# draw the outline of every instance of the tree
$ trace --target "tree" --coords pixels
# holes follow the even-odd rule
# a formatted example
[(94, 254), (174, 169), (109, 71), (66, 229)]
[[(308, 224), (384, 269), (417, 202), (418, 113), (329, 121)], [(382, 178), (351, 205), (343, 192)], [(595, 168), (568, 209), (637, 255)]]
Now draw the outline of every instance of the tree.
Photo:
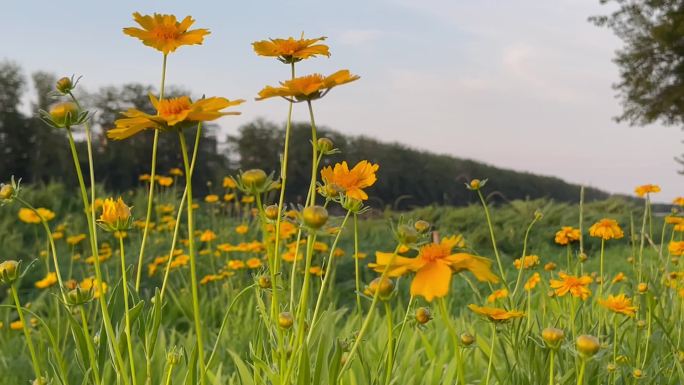
[[(648, 124), (658, 121), (668, 125), (682, 125), (684, 121), (684, 3), (680, 0), (601, 0), (601, 3), (615, 3), (619, 8), (610, 14), (590, 18), (596, 25), (610, 28), (623, 41), (624, 46), (616, 52), (615, 62), (620, 69), (620, 80), (615, 86), (623, 106), (623, 113), (616, 120), (626, 121), (633, 125), (640, 124)], [(684, 165), (684, 156), (676, 160)]]

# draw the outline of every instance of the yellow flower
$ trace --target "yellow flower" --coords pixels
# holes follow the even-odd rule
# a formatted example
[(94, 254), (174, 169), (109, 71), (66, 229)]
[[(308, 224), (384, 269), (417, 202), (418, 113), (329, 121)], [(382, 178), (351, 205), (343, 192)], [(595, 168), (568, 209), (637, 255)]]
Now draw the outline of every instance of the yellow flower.
[(188, 96), (159, 100), (153, 95), (149, 95), (151, 102), (158, 114), (152, 115), (132, 108), (122, 114), (126, 117), (115, 121), (116, 127), (107, 131), (107, 136), (112, 139), (121, 140), (134, 135), (146, 129), (167, 129), (178, 126), (206, 121), (212, 121), (226, 115), (239, 115), (239, 112), (224, 112), (223, 109), (243, 103), (244, 99), (232, 101), (222, 97), (211, 97), (192, 102)]
[(246, 262), (247, 267), (251, 269), (257, 269), (261, 267), (262, 265), (262, 263), (260, 259), (255, 257), (251, 258), (249, 258)]
[(636, 195), (639, 197), (643, 197), (651, 193), (657, 193), (661, 191), (661, 190), (660, 186), (652, 184), (645, 184), (647, 185), (642, 185), (637, 187), (635, 190)]
[(540, 258), (536, 255), (529, 255), (522, 258), (522, 263), (520, 258), (514, 260), (514, 265), (516, 269), (520, 270), (521, 268), (528, 269), (532, 268), (540, 263)]
[(579, 297), (583, 300), (585, 300), (591, 295), (591, 291), (588, 287), (593, 281), (591, 277), (587, 275), (580, 276), (580, 277), (568, 275), (568, 274), (561, 272), (559, 274), (560, 280), (550, 279), (550, 287), (555, 290), (555, 294), (558, 296), (564, 296), (568, 293), (575, 297)]
[(183, 176), (184, 174), (184, 173), (181, 169), (176, 167), (177, 168), (172, 168), (169, 170), (169, 174), (173, 176)]
[(70, 245), (76, 245), (81, 242), (86, 238), (86, 235), (82, 233), (80, 234), (79, 234), (67, 237), (66, 242)]
[(243, 261), (239, 260), (230, 260), (228, 263), (228, 268), (233, 269), (231, 270), (236, 270), (245, 268), (245, 264)]
[(527, 281), (524, 286), (525, 290), (529, 291), (535, 288), (537, 284), (541, 281), (541, 278), (539, 273), (535, 272)]
[(320, 266), (312, 266), (311, 268), (310, 266), (309, 272), (310, 274), (318, 276), (323, 276), (325, 272), (324, 271)]
[(113, 198), (107, 198), (104, 202), (102, 208), (102, 212), (98, 222), (102, 225), (109, 231), (120, 231), (129, 229), (131, 225), (131, 213), (130, 209), (123, 201), (120, 196), (115, 202)]
[(335, 164), (334, 168), (330, 166), (326, 167), (321, 170), (321, 176), (325, 184), (335, 186), (337, 190), (340, 190), (345, 193), (347, 197), (359, 200), (367, 200), (368, 196), (362, 189), (372, 186), (377, 181), (376, 173), (380, 166), (364, 160), (356, 164), (350, 171), (346, 161)]
[(611, 295), (610, 294), (606, 300), (599, 300), (599, 303), (604, 307), (608, 309), (613, 312), (623, 314), (631, 317), (635, 316), (635, 313), (637, 309), (635, 306), (632, 306), (632, 300), (624, 294), (620, 294), (616, 296)]
[(234, 192), (229, 194), (224, 194), (223, 199), (225, 200), (223, 201), (229, 202), (233, 200), (234, 200), (235, 196)]
[(580, 233), (579, 229), (574, 228), (570, 226), (563, 226), (555, 235), (555, 243), (562, 245), (566, 245), (572, 242), (580, 240)]
[(212, 194), (205, 196), (205, 202), (210, 203), (214, 203), (218, 202), (219, 198), (218, 195)]
[(319, 55), (330, 56), (329, 47), (323, 44), (315, 44), (327, 38), (322, 37), (311, 39), (303, 39), (305, 38), (295, 39), (291, 37), (286, 39), (272, 39), (260, 41), (252, 43), (254, 50), (259, 56), (276, 57), (284, 63), (293, 63), (305, 59)]
[(668, 246), (668, 249), (671, 255), (676, 256), (683, 256), (684, 254), (684, 241), (671, 241)]
[(185, 45), (202, 45), (205, 36), (210, 33), (207, 29), (203, 29), (187, 30), (194, 22), (191, 16), (186, 16), (182, 21), (178, 22), (176, 16), (163, 14), (145, 15), (135, 12), (133, 14), (134, 20), (143, 28), (130, 27), (122, 29), (124, 33), (130, 36), (140, 39), (144, 44), (164, 53), (164, 55), (174, 51), (179, 47)]
[(35, 283), (35, 287), (39, 289), (44, 289), (53, 286), (58, 280), (57, 281), (57, 276), (55, 272), (50, 272), (42, 279), (36, 282)]
[(557, 265), (556, 264), (552, 262), (548, 262), (548, 263), (544, 265), (544, 270), (547, 271), (554, 271), (557, 267)]
[(616, 220), (605, 218), (592, 225), (589, 230), (591, 236), (594, 237), (604, 239), (602, 240), (619, 239), (625, 235)]
[(613, 279), (612, 282), (613, 284), (616, 283), (624, 281), (628, 278), (626, 276), (623, 272), (619, 272)]
[(243, 235), (247, 233), (249, 231), (249, 227), (243, 223), (235, 228), (236, 233)]
[(498, 282), (498, 277), (491, 272), (491, 260), (466, 253), (452, 253), (452, 249), (461, 241), (461, 237), (444, 237), (440, 243), (433, 243), (421, 247), (418, 256), (414, 258), (408, 258), (390, 253), (376, 252), (376, 262), (368, 265), (377, 272), (383, 272), (388, 266), (388, 276), (395, 277), (411, 272), (417, 273), (412, 281), (410, 291), (413, 296), (420, 295), (430, 302), (436, 297), (438, 298), (446, 296), (450, 287), (452, 273), (467, 270), (474, 274), (477, 279), (481, 281)]
[(20, 220), (26, 223), (37, 224), (41, 223), (41, 218), (46, 221), (50, 221), (55, 217), (55, 213), (48, 209), (42, 208), (37, 208), (35, 211), (31, 209), (25, 208), (20, 208), (18, 215)]
[(672, 203), (675, 205), (682, 207), (684, 207), (684, 197), (680, 196), (680, 197), (675, 198)]
[(251, 196), (244, 196), (241, 198), (241, 202), (247, 204), (254, 203), (255, 199), (255, 197), (250, 195)]
[(507, 289), (500, 289), (496, 290), (486, 298), (488, 303), (492, 303), (499, 299), (507, 297), (509, 293)]
[(347, 70), (340, 70), (326, 77), (320, 74), (313, 74), (288, 80), (280, 83), (280, 87), (265, 86), (259, 93), (257, 100), (261, 100), (273, 97), (282, 97), (292, 101), (309, 101), (318, 99), (324, 96), (334, 87), (354, 81), (359, 79), (359, 76), (353, 75)]
[[(79, 284), (80, 288), (85, 291), (93, 290), (93, 298), (99, 298), (101, 294), (95, 278), (91, 277), (90, 278), (86, 278), (82, 280)], [(104, 292), (106, 292), (108, 288), (107, 284), (103, 280), (102, 285)]]
[(149, 182), (151, 178), (152, 177), (148, 174), (141, 174), (140, 176), (139, 174), (138, 180), (142, 182)]
[(158, 184), (163, 187), (167, 187), (171, 186), (174, 182), (174, 180), (172, 177), (164, 176), (160, 176), (157, 180)]
[(488, 307), (481, 307), (474, 304), (469, 304), (468, 308), (475, 313), (488, 319), (493, 322), (505, 322), (515, 318), (519, 318), (525, 315), (522, 311), (508, 311), (504, 309), (500, 308)]
[(210, 242), (216, 239), (218, 237), (217, 236), (213, 231), (209, 230), (205, 230), (200, 236), (200, 241), (203, 242)]

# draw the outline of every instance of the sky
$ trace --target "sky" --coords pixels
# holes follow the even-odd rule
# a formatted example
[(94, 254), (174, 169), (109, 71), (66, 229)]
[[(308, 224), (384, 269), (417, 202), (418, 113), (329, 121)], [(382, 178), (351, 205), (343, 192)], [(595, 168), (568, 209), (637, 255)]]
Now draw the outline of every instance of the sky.
[[(0, 41), (0, 60), (9, 59), (21, 65), (27, 73), (43, 69), (61, 75), (82, 74), (82, 85), (89, 89), (132, 82), (159, 84), (162, 54), (121, 33), (121, 28), (134, 25), (131, 13), (173, 13), (180, 17), (191, 15), (197, 20), (193, 27), (211, 29), (203, 46), (183, 47), (169, 57), (167, 83), (191, 90), (193, 94), (249, 100), (239, 108), (243, 115), (220, 120), (221, 134), (236, 133), (239, 126), (260, 117), (275, 122), (285, 122), (288, 102), (275, 99), (257, 102), (253, 99), (261, 88), (289, 78), (289, 67), (271, 59), (254, 55), (251, 42), (275, 37), (326, 36), (332, 55), (298, 63), (298, 75), (316, 72), (326, 74), (345, 68), (362, 77), (359, 81), (338, 88), (314, 105), (317, 123), (350, 135), (366, 135), (385, 141), (400, 142), (415, 148), (477, 160), (500, 167), (553, 176), (616, 193), (633, 194), (634, 186), (656, 182), (663, 190), (653, 200), (668, 202), (684, 193), (684, 177), (676, 173), (681, 167), (672, 158), (684, 152), (684, 132), (678, 127), (652, 126), (634, 127), (612, 120), (622, 111), (612, 85), (618, 81), (618, 69), (611, 59), (622, 44), (610, 30), (594, 26), (586, 18), (610, 11), (597, 0), (535, 0), (497, 1), (448, 0), (248, 1), (71, 1), (67, 2), (11, 1), (3, 5), (4, 32)], [(306, 121), (308, 117), (305, 105), (296, 105), (294, 119)]]

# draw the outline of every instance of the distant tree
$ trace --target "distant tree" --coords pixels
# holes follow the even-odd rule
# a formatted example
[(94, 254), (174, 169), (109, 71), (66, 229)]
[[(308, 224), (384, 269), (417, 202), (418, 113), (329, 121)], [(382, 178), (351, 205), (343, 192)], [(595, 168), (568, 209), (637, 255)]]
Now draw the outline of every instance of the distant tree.
[[(600, 0), (604, 4), (609, 3), (617, 5), (617, 9), (608, 15), (597, 16), (589, 18), (597, 25), (610, 28), (623, 41), (624, 46), (616, 52), (615, 63), (619, 66), (621, 79), (615, 86), (623, 105), (623, 113), (616, 119), (634, 124), (648, 124), (659, 121), (667, 125), (682, 125), (684, 121), (684, 2), (680, 0)], [(684, 166), (684, 157), (676, 159)]]

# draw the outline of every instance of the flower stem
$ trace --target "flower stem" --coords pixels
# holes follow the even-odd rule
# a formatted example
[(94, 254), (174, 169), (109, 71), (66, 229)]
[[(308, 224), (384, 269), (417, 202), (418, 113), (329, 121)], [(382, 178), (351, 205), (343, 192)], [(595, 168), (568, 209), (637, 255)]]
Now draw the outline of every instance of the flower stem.
[(505, 271), (503, 267), (498, 249), (491, 218), (489, 211), (488, 206), (480, 189), (478, 189), (477, 193), (483, 207), (490, 235), (492, 246), (494, 251), (498, 266), (500, 275), (502, 279), (504, 285), (508, 290), (508, 284), (506, 280)]
[(586, 364), (586, 360), (587, 359), (583, 358), (581, 360), (579, 372), (577, 378), (577, 385), (581, 385), (584, 383), (583, 378), (584, 380), (584, 376)]
[(356, 297), (357, 311), (360, 315), (362, 312), (362, 308), (360, 296), (361, 294), (360, 280), (359, 251), (358, 223), (357, 213), (353, 213), (354, 237), (354, 252), (355, 274), (355, 291)]
[(191, 287), (194, 323), (197, 341), (198, 357), (200, 376), (200, 383), (203, 385), (206, 383), (204, 365), (204, 350), (202, 334), (202, 327), (200, 317), (199, 300), (197, 278), (197, 272), (195, 251), (194, 238), (193, 204), (192, 199), (192, 175), (188, 157), (186, 141), (183, 132), (179, 130), (178, 132), (186, 176), (187, 204), (188, 245), (190, 261)]
[[(149, 229), (151, 218), (152, 206), (154, 198), (154, 191), (156, 171), (157, 155), (158, 142), (159, 134), (159, 130), (155, 128), (154, 133), (151, 164), (150, 179), (150, 185), (149, 189), (145, 225), (139, 253), (135, 290), (139, 291), (140, 287), (146, 242), (148, 237)], [(167, 60), (168, 55), (164, 53), (163, 58), (160, 94), (159, 100), (164, 100), (165, 80), (166, 76)]]
[(129, 363), (131, 371), (132, 381), (133, 385), (137, 385), (137, 379), (135, 367), (135, 360), (133, 350), (131, 328), (129, 298), (128, 292), (127, 275), (125, 257), (125, 250), (123, 240), (123, 236), (118, 236), (119, 239), (120, 255), (122, 274), (122, 289), (124, 300), (125, 331), (129, 358)]
[(554, 385), (554, 353), (555, 353), (554, 349), (551, 349), (550, 352), (549, 374), (549, 385)]
[(458, 379), (460, 385), (465, 385), (465, 372), (463, 366), (461, 351), (458, 342), (458, 337), (449, 316), (449, 313), (446, 306), (446, 301), (443, 297), (439, 299), (440, 313), (451, 337), (457, 363)]
[(17, 292), (16, 287), (13, 282), (10, 286), (11, 291), (15, 304), (20, 321), (22, 324), (23, 330), (27, 343), (34, 371), (36, 378), (40, 378), (42, 375), (41, 367), (37, 358), (29, 327), (25, 319)]
[(309, 112), (311, 128), (312, 142), (312, 169), (310, 186), (309, 190), (310, 202), (306, 203), (310, 205), (315, 205), (316, 195), (316, 186), (318, 166), (318, 155), (317, 134), (317, 130), (311, 101), (307, 99), (307, 104)]
[(489, 385), (489, 381), (491, 376), (491, 371), (493, 362), (494, 352), (494, 347), (497, 335), (496, 331), (496, 327), (494, 323), (492, 323), (492, 339), (490, 349), (490, 354), (488, 364), (487, 372), (486, 376), (485, 385)]
[(86, 316), (86, 312), (85, 308), (82, 304), (79, 309), (81, 314), (81, 318), (83, 330), (89, 357), (91, 369), (94, 379), (96, 385), (100, 385), (101, 383), (99, 370), (96, 356), (93, 344), (93, 341), (90, 335), (89, 328)]
[(387, 350), (388, 354), (387, 356), (386, 371), (385, 384), (387, 385), (391, 384), (392, 372), (394, 361), (394, 348), (393, 331), (392, 310), (389, 302), (385, 300), (385, 310), (387, 322), (388, 334), (388, 343)]

